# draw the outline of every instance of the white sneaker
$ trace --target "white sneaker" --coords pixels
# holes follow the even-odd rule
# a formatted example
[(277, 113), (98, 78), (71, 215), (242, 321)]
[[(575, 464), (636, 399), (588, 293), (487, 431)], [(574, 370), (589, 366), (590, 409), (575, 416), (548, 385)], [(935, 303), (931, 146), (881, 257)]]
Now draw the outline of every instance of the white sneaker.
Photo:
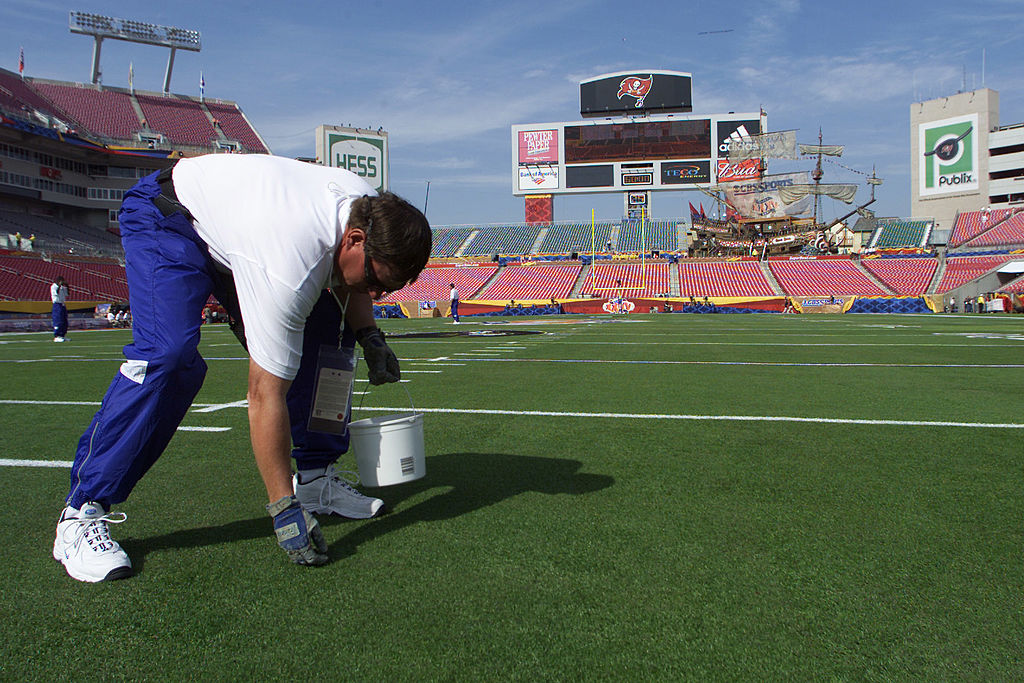
[(57, 336), (59, 337), (54, 337), (53, 341), (56, 342), (64, 342), (66, 341), (65, 337), (63, 337)]
[(381, 499), (363, 495), (352, 486), (359, 481), (343, 478), (342, 474), (356, 474), (352, 472), (337, 472), (332, 464), (326, 468), (324, 474), (305, 483), (299, 483), (298, 474), (293, 475), (293, 486), (296, 496), (303, 508), (312, 513), (321, 514), (333, 514), (352, 519), (365, 519), (375, 517), (385, 505)]
[(62, 563), (70, 576), (78, 581), (95, 582), (126, 578), (132, 576), (132, 565), (127, 555), (109, 535), (108, 523), (120, 523), (126, 520), (124, 513), (107, 513), (100, 504), (91, 502), (85, 504), (80, 510), (70, 507), (65, 508), (57, 525), (53, 553), (54, 559)]

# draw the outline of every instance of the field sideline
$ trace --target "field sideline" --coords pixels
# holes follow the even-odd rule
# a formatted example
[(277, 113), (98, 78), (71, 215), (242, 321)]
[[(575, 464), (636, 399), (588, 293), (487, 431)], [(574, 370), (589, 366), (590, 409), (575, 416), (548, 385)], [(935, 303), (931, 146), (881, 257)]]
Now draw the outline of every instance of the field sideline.
[(425, 413), (427, 478), (375, 491), (394, 511), (365, 523), (321, 518), (333, 562), (319, 569), (291, 566), (276, 545), (248, 442), (244, 354), (225, 327), (205, 329), (201, 349), (209, 365), (206, 383), (166, 453), (120, 509), (129, 519), (111, 528), (139, 572), (128, 581), (90, 585), (71, 580), (49, 554), (74, 448), (120, 362), (128, 331), (72, 332), (66, 344), (53, 344), (48, 334), (0, 334), (0, 471), (8, 529), (16, 529), (0, 552), (7, 581), (0, 607), (7, 616), (0, 658), (0, 680), (181, 679), (497, 680), (862, 679), (1017, 679), (1024, 675), (1024, 501), (1024, 316), (862, 315), (662, 315), (466, 319), (457, 327), (441, 320), (380, 320), (402, 362), (403, 388), (356, 383), (356, 418), (415, 407)]

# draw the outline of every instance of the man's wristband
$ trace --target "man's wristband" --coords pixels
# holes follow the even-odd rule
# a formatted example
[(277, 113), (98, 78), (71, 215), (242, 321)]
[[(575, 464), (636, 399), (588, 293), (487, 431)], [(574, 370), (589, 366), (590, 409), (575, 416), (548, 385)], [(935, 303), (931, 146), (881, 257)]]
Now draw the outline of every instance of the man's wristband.
[(354, 332), (354, 336), (359, 343), (363, 345), (368, 337), (372, 335), (376, 332), (380, 334), (383, 340), (383, 332), (380, 332), (379, 328), (374, 325), (370, 325), (359, 329)]
[(266, 509), (269, 515), (273, 518), (294, 505), (298, 503), (296, 496), (291, 495), (283, 497), (276, 501), (267, 505)]

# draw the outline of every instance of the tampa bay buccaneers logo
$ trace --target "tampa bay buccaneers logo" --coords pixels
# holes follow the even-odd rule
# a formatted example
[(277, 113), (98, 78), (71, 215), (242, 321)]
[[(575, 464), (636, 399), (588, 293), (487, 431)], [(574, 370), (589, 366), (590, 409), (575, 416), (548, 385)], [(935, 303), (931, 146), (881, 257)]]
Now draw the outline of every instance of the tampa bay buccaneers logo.
[(653, 74), (645, 79), (634, 76), (624, 78), (620, 83), (619, 89), (617, 97), (620, 101), (625, 95), (636, 99), (634, 106), (636, 108), (641, 108), (647, 95), (650, 93), (653, 81)]

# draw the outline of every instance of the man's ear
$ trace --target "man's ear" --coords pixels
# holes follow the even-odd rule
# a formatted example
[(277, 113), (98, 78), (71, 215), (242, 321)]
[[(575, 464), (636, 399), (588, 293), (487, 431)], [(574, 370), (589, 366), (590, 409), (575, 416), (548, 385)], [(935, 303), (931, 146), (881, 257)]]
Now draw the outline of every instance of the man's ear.
[(356, 246), (365, 242), (366, 238), (366, 233), (361, 227), (350, 227), (345, 231), (343, 240), (351, 246)]

